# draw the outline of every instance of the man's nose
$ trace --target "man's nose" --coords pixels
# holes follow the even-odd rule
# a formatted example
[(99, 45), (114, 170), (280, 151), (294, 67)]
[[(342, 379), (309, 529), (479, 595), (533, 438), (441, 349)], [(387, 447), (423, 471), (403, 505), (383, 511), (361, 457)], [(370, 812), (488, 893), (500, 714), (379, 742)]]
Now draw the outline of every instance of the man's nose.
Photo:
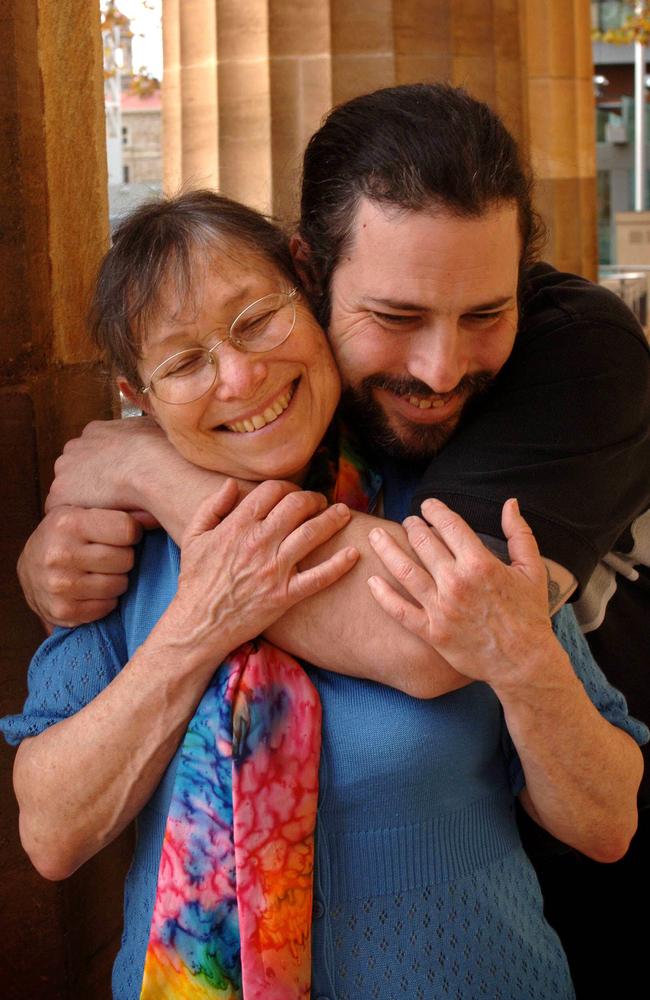
[(468, 370), (468, 361), (465, 340), (455, 321), (443, 319), (424, 327), (411, 342), (407, 366), (410, 375), (425, 383), (436, 393), (445, 394), (454, 390)]
[(217, 369), (217, 376), (214, 391), (217, 398), (223, 401), (234, 399), (240, 399), (245, 400), (253, 397), (267, 376), (267, 361), (258, 355), (244, 353), (235, 349), (228, 341), (224, 341), (214, 352), (213, 356)]

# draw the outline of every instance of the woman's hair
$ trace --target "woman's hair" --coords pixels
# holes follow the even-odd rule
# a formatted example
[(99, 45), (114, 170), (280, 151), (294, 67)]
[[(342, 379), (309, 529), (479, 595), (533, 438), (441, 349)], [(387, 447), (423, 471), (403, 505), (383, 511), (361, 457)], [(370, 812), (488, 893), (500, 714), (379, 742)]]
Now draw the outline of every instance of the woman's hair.
[(329, 290), (332, 276), (352, 237), (359, 202), (362, 197), (385, 207), (405, 211), (440, 211), (463, 217), (477, 217), (498, 204), (514, 203), (518, 206), (522, 267), (534, 261), (544, 234), (544, 226), (532, 207), (532, 177), (513, 138), (493, 110), (460, 88), (438, 83), (406, 85), (383, 89), (353, 99), (333, 109), (307, 145), (303, 167), (300, 234), (308, 247), (318, 318), (326, 328), (329, 320)]
[(256, 211), (209, 190), (197, 190), (176, 196), (152, 200), (140, 206), (120, 223), (113, 235), (113, 242), (100, 267), (89, 312), (89, 328), (93, 339), (115, 371), (135, 386), (140, 382), (136, 367), (141, 357), (142, 337), (148, 322), (159, 314), (171, 288), (183, 304), (192, 297), (197, 256), (211, 263), (218, 254), (236, 260), (246, 252), (274, 265), (292, 286), (298, 283), (286, 236), (276, 225)]

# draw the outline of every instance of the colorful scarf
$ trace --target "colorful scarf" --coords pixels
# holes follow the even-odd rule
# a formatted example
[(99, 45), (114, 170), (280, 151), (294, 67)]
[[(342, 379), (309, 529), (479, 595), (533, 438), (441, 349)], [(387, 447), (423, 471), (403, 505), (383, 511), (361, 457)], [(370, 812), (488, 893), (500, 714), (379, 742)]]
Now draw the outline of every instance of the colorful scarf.
[[(240, 646), (218, 669), (189, 725), (181, 747), (161, 854), (156, 895), (140, 1000), (308, 1000), (310, 992), (313, 843), (317, 808), (321, 713), (317, 692), (298, 663), (289, 655), (261, 640)], [(371, 509), (382, 485), (379, 477), (369, 470), (349, 440), (334, 428), (313, 460), (309, 486), (362, 512)]]

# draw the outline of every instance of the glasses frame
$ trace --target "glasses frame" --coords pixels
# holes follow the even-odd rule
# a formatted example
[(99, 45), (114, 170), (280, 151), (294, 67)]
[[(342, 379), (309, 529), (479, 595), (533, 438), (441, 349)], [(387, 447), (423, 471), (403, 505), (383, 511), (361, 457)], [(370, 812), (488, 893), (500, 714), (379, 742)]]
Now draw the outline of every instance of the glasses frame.
[[(150, 392), (164, 405), (184, 405), (195, 402), (211, 391), (217, 381), (218, 367), (214, 354), (224, 343), (230, 343), (234, 349), (243, 354), (257, 354), (268, 353), (285, 343), (295, 328), (296, 316), (296, 302), (299, 291), (296, 285), (286, 291), (269, 293), (247, 304), (230, 323), (227, 336), (218, 341), (210, 348), (188, 348), (170, 355), (156, 366), (150, 376), (147, 384), (140, 387), (139, 391), (143, 395)], [(288, 331), (281, 341), (271, 347), (260, 350), (246, 350), (233, 338), (232, 333), (233, 328), (243, 314), (263, 300), (278, 295), (284, 296), (287, 300), (286, 304), (292, 304), (292, 320)], [(156, 392), (154, 381), (157, 372), (171, 361), (186, 354), (195, 352), (201, 349), (207, 356), (209, 365), (213, 367), (213, 377), (209, 386), (197, 396), (189, 400), (177, 401), (162, 400)]]

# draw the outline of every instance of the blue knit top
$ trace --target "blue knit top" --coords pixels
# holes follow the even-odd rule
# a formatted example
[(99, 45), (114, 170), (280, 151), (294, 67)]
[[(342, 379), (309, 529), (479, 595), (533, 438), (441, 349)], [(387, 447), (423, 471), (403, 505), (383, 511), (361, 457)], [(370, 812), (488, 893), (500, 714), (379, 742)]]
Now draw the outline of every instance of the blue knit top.
[[(322, 1000), (416, 998), (532, 998), (561, 1000), (574, 996), (566, 962), (556, 935), (544, 921), (538, 883), (520, 844), (514, 817), (514, 795), (522, 788), (522, 772), (505, 730), (499, 702), (488, 687), (478, 683), (435, 700), (417, 700), (380, 685), (309, 668), (323, 704), (323, 746), (321, 763), (313, 936), (313, 997)], [(2, 719), (0, 729), (14, 745), (78, 711), (110, 683), (151, 630), (175, 593), (179, 564), (179, 550), (162, 531), (146, 534), (129, 590), (114, 613), (102, 621), (72, 630), (59, 630), (39, 649), (29, 669), (29, 694), (22, 713)], [(137, 821), (137, 845), (126, 884), (124, 935), (112, 976), (115, 1000), (137, 1000), (152, 911), (161, 845), (176, 765), (175, 757)], [(647, 736), (644, 727), (628, 717), (624, 699), (609, 686), (592, 659), (569, 609), (557, 616), (556, 629), (592, 699), (609, 719), (642, 742)]]

